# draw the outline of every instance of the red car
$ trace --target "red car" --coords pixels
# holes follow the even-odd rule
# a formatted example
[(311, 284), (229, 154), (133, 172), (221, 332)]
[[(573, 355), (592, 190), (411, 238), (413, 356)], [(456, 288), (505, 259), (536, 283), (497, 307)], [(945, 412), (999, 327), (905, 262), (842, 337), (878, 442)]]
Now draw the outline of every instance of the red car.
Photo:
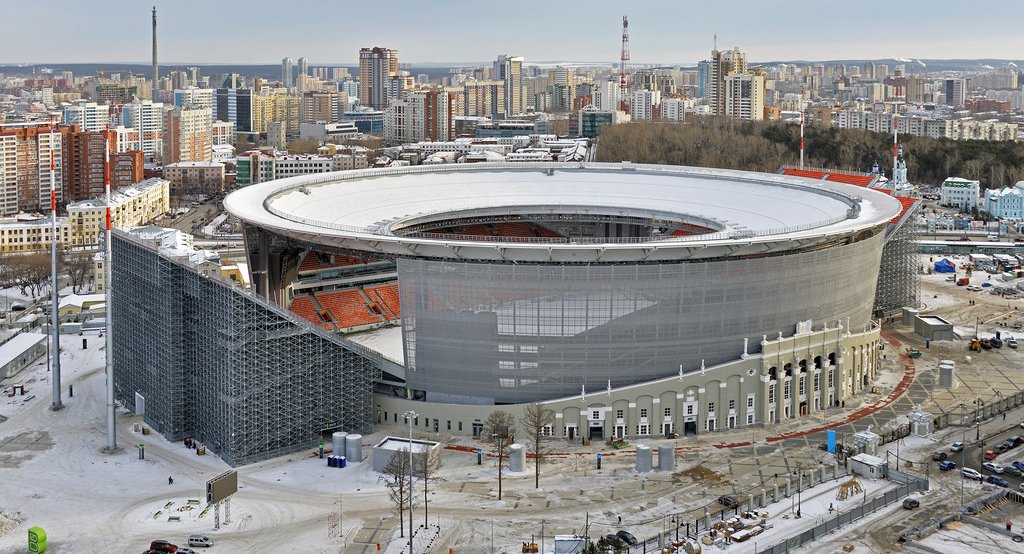
[(149, 547), (150, 551), (165, 552), (174, 554), (178, 550), (178, 546), (173, 544), (166, 540), (155, 540), (151, 542)]

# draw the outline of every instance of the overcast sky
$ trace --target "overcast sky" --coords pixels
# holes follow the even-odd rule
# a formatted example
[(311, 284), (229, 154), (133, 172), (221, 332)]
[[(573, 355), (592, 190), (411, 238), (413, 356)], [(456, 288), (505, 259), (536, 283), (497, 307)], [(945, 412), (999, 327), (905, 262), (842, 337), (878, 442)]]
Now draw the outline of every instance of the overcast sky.
[[(947, 0), (783, 0), (688, 1), (678, 0), (611, 2), (603, 0), (524, 2), (480, 0), (298, 1), (272, 0), (157, 0), (159, 56), (162, 63), (279, 63), (282, 57), (307, 57), (311, 64), (355, 64), (359, 47), (382, 46), (397, 49), (402, 63), (487, 61), (502, 53), (525, 56), (526, 61), (613, 61), (619, 58), (622, 15), (630, 15), (630, 50), (633, 63), (693, 63), (708, 56), (716, 32), (720, 49), (739, 45), (752, 61), (901, 58), (1024, 58), (1024, 34), (1018, 30), (1024, 15), (1024, 1), (1002, 0), (980, 4)], [(135, 0), (0, 0), (0, 63), (150, 62), (150, 2)]]

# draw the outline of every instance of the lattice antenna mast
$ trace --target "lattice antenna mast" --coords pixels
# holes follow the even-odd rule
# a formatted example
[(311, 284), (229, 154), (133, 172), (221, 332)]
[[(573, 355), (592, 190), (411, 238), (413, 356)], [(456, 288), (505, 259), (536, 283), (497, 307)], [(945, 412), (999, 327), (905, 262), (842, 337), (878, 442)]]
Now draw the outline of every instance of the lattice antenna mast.
[(628, 113), (629, 103), (627, 99), (628, 89), (628, 74), (626, 66), (626, 62), (630, 60), (629, 45), (628, 22), (628, 16), (623, 16), (623, 22), (622, 39), (620, 59), (620, 106), (621, 110)]

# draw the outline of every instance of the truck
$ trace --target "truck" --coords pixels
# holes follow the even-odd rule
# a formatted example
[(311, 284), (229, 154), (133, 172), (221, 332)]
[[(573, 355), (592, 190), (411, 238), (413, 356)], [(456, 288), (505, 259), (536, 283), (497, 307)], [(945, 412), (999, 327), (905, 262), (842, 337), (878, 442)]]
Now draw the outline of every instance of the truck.
[(966, 277), (962, 277), (958, 279), (957, 278), (956, 285), (959, 286), (964, 286), (969, 284), (970, 280), (970, 279)]

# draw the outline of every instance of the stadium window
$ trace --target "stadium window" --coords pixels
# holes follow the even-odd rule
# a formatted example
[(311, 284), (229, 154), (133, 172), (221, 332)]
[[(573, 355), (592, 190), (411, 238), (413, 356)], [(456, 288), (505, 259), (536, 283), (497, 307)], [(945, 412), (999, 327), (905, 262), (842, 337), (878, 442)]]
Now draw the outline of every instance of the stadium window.
[(747, 396), (747, 408), (753, 408), (754, 406), (754, 400), (755, 398), (753, 394)]
[(460, 420), (460, 422), (458, 422), (458, 431), (460, 431), (460, 433), (463, 429), (463, 424)]
[(451, 420), (447, 420), (447, 430), (450, 431), (451, 429)]
[(620, 409), (616, 411), (616, 418), (620, 420), (624, 419), (624, 410)]
[(728, 406), (730, 411), (734, 411), (735, 409), (736, 403), (734, 399), (731, 399), (727, 402), (729, 402)]
[(640, 408), (640, 417), (643, 418), (647, 418), (648, 416), (648, 411), (646, 408), (642, 408), (641, 410)]
[(664, 407), (664, 415), (666, 418), (670, 418), (671, 416), (671, 409), (670, 407), (666, 407), (665, 409)]
[(708, 402), (708, 412), (710, 413), (714, 413), (715, 411), (715, 403), (713, 402)]

